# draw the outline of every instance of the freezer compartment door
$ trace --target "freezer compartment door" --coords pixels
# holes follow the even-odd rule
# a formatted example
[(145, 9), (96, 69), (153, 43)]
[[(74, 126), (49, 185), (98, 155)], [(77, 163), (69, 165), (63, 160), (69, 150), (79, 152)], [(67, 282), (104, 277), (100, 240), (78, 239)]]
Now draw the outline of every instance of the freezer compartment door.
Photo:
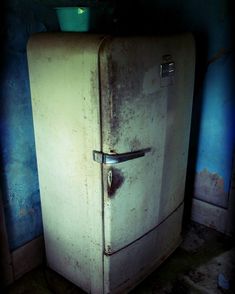
[[(177, 36), (163, 37), (135, 37), (109, 38), (104, 41), (100, 50), (99, 63), (100, 70), (101, 102), (102, 149), (99, 154), (103, 172), (105, 253), (111, 254), (129, 245), (158, 225), (183, 202), (191, 112), (194, 75), (194, 44), (191, 34)], [(125, 154), (132, 155), (131, 160), (125, 160), (118, 162), (117, 158), (123, 158)], [(132, 157), (143, 150), (149, 150), (140, 156)]]

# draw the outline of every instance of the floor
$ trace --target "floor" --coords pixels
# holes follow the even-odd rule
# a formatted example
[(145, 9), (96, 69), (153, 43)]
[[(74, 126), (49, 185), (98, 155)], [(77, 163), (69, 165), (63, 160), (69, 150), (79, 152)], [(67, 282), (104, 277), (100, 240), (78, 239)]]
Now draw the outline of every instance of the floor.
[[(145, 294), (151, 293), (164, 294), (195, 294), (199, 293), (206, 294), (235, 293), (235, 245), (234, 240), (219, 233), (214, 230), (192, 222), (183, 232), (183, 241), (179, 248), (154, 272), (130, 293)], [(53, 293), (58, 294), (82, 294), (84, 292), (54, 272), (44, 266), (41, 266), (25, 275), (6, 290), (7, 294), (49, 294)]]

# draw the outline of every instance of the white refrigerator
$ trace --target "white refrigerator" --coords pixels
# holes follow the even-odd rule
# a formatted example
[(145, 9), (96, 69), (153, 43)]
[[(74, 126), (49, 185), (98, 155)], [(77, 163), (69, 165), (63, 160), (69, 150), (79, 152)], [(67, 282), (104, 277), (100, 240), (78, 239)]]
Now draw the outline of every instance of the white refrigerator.
[(192, 104), (195, 62), (195, 46), (192, 34), (183, 34), (171, 36), (110, 36), (81, 33), (43, 33), (32, 36), (27, 47), (35, 137), (46, 253), (48, 266), (89, 293), (126, 293), (142, 280), (169, 256), (177, 247), (181, 239), (181, 231)]

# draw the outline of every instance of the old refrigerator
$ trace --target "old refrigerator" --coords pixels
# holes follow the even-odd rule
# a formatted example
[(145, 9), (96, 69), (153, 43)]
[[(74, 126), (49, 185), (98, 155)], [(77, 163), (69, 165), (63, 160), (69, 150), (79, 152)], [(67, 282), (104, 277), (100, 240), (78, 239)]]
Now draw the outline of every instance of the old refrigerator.
[(47, 262), (50, 267), (86, 291), (92, 293), (126, 293), (154, 269), (179, 245), (184, 201), (184, 193), (193, 91), (195, 54), (193, 37), (189, 34), (154, 37), (120, 37), (75, 33), (42, 33), (31, 37), (28, 46), (28, 58), (35, 137)]

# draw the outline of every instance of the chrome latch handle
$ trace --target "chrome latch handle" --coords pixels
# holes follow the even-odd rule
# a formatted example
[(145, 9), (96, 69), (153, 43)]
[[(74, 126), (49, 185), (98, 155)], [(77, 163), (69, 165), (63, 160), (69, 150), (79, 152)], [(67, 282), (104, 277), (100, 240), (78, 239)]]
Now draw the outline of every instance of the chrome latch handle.
[(111, 154), (105, 153), (98, 151), (93, 150), (93, 160), (99, 163), (108, 164), (115, 164), (123, 162), (145, 156), (146, 152), (150, 152), (151, 148), (147, 148), (140, 150), (126, 153), (118, 154)]

